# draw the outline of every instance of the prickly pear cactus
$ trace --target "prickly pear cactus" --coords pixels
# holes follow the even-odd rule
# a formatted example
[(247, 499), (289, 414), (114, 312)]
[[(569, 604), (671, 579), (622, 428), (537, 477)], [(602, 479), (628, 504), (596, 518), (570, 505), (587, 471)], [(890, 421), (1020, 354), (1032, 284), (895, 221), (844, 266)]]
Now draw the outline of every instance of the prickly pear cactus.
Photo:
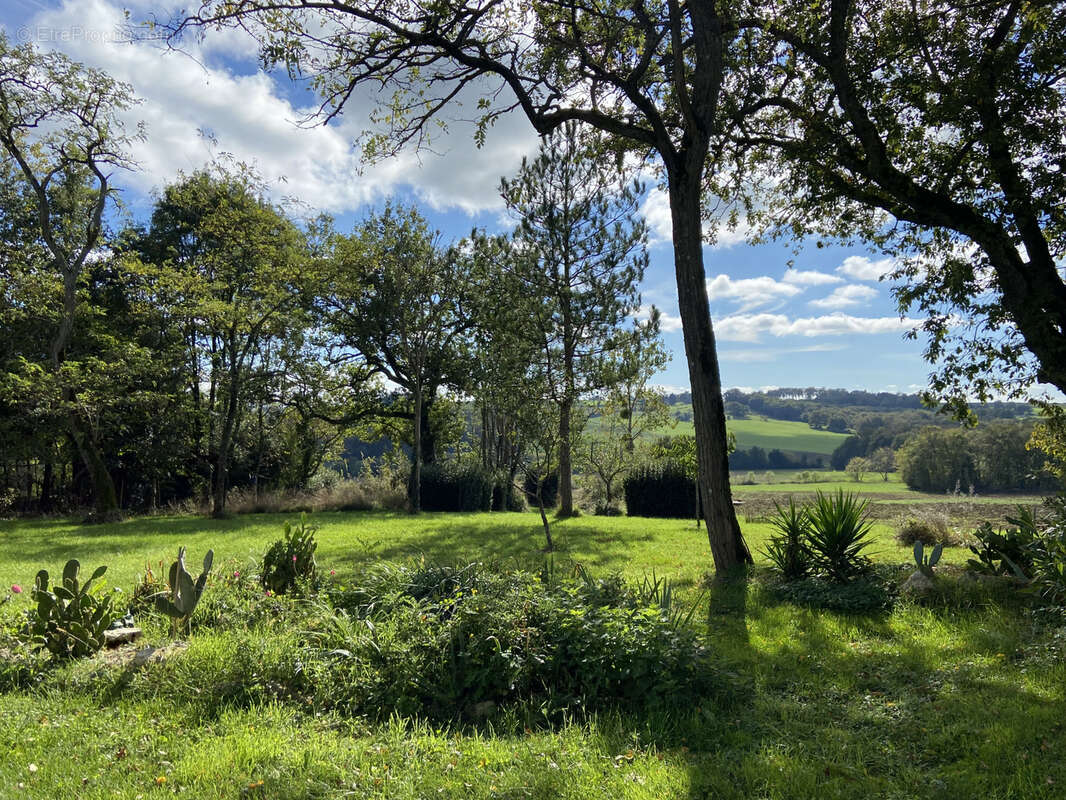
[(64, 567), (61, 583), (49, 589), (49, 573), (43, 569), (38, 572), (31, 596), (36, 605), (31, 611), (28, 623), (29, 634), (36, 649), (47, 649), (57, 659), (68, 659), (89, 655), (101, 649), (105, 642), (104, 634), (115, 616), (112, 607), (112, 597), (108, 595), (97, 597), (91, 593), (92, 584), (106, 572), (106, 566), (99, 566), (85, 583), (79, 582), (80, 563), (72, 558)]
[(916, 541), (914, 548), (914, 556), (916, 564), (921, 572), (931, 578), (933, 574), (933, 569), (940, 559), (943, 551), (943, 544), (939, 543), (934, 546), (932, 553), (928, 556), (924, 556), (924, 544), (920, 541)]
[(175, 622), (184, 621), (187, 627), (189, 619), (197, 606), (202, 595), (213, 563), (213, 550), (208, 551), (203, 562), (203, 570), (195, 582), (185, 566), (185, 547), (180, 547), (177, 560), (170, 567), (168, 579), (169, 591), (155, 596), (155, 603), (158, 610), (172, 618)]

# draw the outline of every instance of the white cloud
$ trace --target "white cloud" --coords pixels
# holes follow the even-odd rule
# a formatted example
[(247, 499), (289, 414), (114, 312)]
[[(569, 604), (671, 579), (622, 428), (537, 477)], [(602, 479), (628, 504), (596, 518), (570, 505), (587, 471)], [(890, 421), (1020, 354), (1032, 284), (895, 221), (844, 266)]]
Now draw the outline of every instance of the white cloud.
[(833, 309), (842, 308), (865, 304), (878, 295), (878, 291), (872, 287), (859, 284), (854, 284), (836, 288), (826, 297), (810, 301), (809, 306), (821, 309)]
[(816, 286), (834, 284), (842, 282), (844, 278), (827, 273), (822, 272), (815, 270), (803, 270), (787, 269), (782, 280), (786, 283), (793, 284), (799, 286)]
[(803, 292), (803, 288), (789, 283), (785, 283), (768, 276), (762, 276), (754, 278), (735, 279), (723, 274), (708, 280), (706, 286), (708, 295), (712, 304), (721, 299), (730, 300), (738, 304), (740, 311), (750, 310), (765, 305), (779, 303)]
[[(480, 151), (475, 148), (471, 123), (453, 123), (432, 142), (434, 153), (406, 153), (375, 165), (365, 165), (353, 143), (369, 125), (369, 112), (376, 98), (371, 89), (360, 90), (347, 104), (345, 115), (329, 126), (299, 127), (296, 123), (318, 108), (313, 96), (279, 78), (253, 71), (248, 59), (257, 49), (249, 36), (234, 31), (208, 32), (203, 44), (185, 42), (189, 55), (165, 51), (153, 42), (123, 43), (113, 33), (124, 24), (122, 5), (112, 0), (67, 0), (60, 7), (43, 11), (32, 20), (32, 30), (56, 33), (40, 45), (59, 47), (72, 57), (131, 84), (142, 101), (125, 115), (128, 126), (144, 120), (148, 139), (133, 148), (141, 171), (122, 180), (142, 193), (173, 180), (178, 172), (196, 170), (212, 157), (211, 149), (196, 130), (207, 129), (218, 141), (218, 150), (255, 165), (278, 198), (291, 195), (318, 209), (342, 214), (409, 185), (434, 208), (460, 208), (470, 213), (502, 206), (497, 190), (500, 175), (516, 172), (522, 156), (536, 151), (538, 137), (523, 116), (515, 113), (499, 120)], [(61, 35), (71, 31), (96, 32), (102, 35)], [(477, 99), (471, 92), (468, 107)], [(145, 14), (135, 10), (134, 19)]]
[(798, 336), (802, 337), (899, 333), (919, 327), (922, 320), (881, 317), (871, 318), (850, 316), (839, 312), (816, 317), (792, 318), (782, 314), (737, 314), (721, 318), (715, 324), (716, 337), (726, 341), (759, 342), (764, 334), (775, 337)]
[(887, 258), (874, 261), (865, 256), (848, 256), (835, 271), (854, 279), (866, 281), (879, 281), (884, 276), (895, 269), (895, 263), (893, 259)]
[[(668, 194), (657, 187), (653, 187), (647, 194), (639, 210), (646, 220), (649, 230), (649, 243), (653, 245), (672, 242), (672, 221)], [(713, 238), (715, 248), (727, 249), (737, 244), (745, 242), (752, 232), (751, 227), (741, 220), (734, 230), (722, 225), (704, 224), (703, 233), (706, 242)]]
[(799, 353), (816, 352), (836, 352), (844, 349), (845, 345), (820, 344), (806, 347), (783, 348), (779, 347), (724, 349), (719, 352), (719, 357), (722, 361), (759, 362), (770, 362), (779, 360), (779, 358)]

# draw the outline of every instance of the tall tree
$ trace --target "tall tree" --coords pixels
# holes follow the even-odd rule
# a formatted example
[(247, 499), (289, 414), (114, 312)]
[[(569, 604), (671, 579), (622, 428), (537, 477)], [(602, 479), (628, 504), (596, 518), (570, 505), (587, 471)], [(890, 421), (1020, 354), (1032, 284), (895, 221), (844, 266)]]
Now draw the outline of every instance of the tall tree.
[(110, 179), (115, 170), (133, 168), (128, 152), (133, 137), (125, 132), (119, 116), (135, 102), (131, 88), (101, 72), (82, 65), (57, 52), (39, 52), (31, 45), (12, 47), (4, 34), (0, 32), (0, 147), (6, 160), (14, 164), (17, 177), (28, 186), (35, 218), (35, 237), (56, 281), (59, 300), (47, 347), (47, 372), (66, 423), (67, 431), (85, 465), (93, 487), (95, 519), (104, 520), (120, 516), (117, 492), (100, 447), (100, 429), (95, 425), (90, 403), (83, 402), (78, 383), (82, 369), (67, 360), (77, 332), (80, 292), (87, 261), (101, 246), (105, 210), (115, 191)]
[(750, 169), (737, 173), (749, 186), (755, 176), (766, 217), (789, 232), (853, 238), (859, 234), (900, 259), (894, 271), (901, 310), (915, 307), (926, 314), (927, 357), (939, 365), (931, 380), (931, 397), (948, 400), (956, 412), (965, 415), (967, 397), (1025, 393), (1035, 378), (1066, 391), (1066, 286), (1060, 268), (1066, 247), (1066, 19), (1061, 2), (1022, 0), (881, 2), (877, 0), (834, 0), (817, 7), (795, 0), (770, 5), (762, 19), (747, 20), (745, 71), (737, 74), (735, 113), (742, 121), (736, 136), (741, 161)]
[[(527, 298), (530, 318), (517, 321), (518, 329), (526, 333), (540, 362), (549, 401), (557, 406), (560, 516), (573, 515), (573, 434), (571, 427), (577, 401), (624, 378), (621, 351), (628, 346), (632, 316), (640, 307), (638, 288), (647, 264), (646, 229), (637, 209), (642, 187), (621, 177), (616, 170), (608, 169), (579, 135), (577, 123), (569, 123), (544, 140), (538, 158), (524, 161), (517, 177), (501, 181), (501, 195), (518, 223), (507, 259), (502, 264), (514, 298)], [(644, 341), (653, 340), (658, 334), (655, 316), (647, 324), (636, 326)]]
[(268, 343), (298, 334), (308, 323), (307, 315), (316, 265), (309, 255), (304, 233), (280, 210), (266, 201), (254, 175), (243, 169), (230, 171), (220, 168), (193, 174), (166, 188), (157, 202), (141, 250), (144, 258), (170, 270), (172, 279), (182, 285), (181, 312), (189, 348), (188, 386), (205, 424), (200, 436), (204, 461), (208, 462), (213, 515), (224, 515), (230, 465), (247, 399), (249, 380), (264, 355)]
[(424, 143), (431, 121), (463, 95), (479, 93), (479, 141), (494, 120), (511, 111), (521, 111), (542, 135), (569, 121), (578, 121), (607, 133), (618, 150), (656, 158), (669, 194), (679, 306), (691, 383), (700, 468), (700, 485), (715, 568), (723, 574), (752, 560), (737, 521), (731, 498), (720, 373), (709, 309), (703, 261), (703, 188), (708, 155), (719, 124), (719, 106), (733, 29), (725, 9), (715, 2), (592, 0), (548, 0), (479, 2), (472, 0), (325, 3), (314, 0), (205, 0), (196, 14), (174, 21), (172, 41), (188, 30), (238, 25), (259, 38), (265, 64), (283, 63), (292, 74), (307, 75), (323, 99), (322, 118), (333, 119), (360, 86), (387, 87), (395, 92), (376, 117), (386, 128), (367, 142), (369, 155), (387, 154), (411, 143)]
[(421, 476), (425, 411), (443, 385), (463, 386), (469, 370), (466, 339), (475, 322), (468, 311), (472, 286), (468, 271), (471, 262), (456, 248), (443, 248), (417, 209), (389, 206), (367, 218), (351, 237), (340, 237), (336, 247), (329, 285), (322, 298), (328, 325), (343, 345), (366, 362), (372, 370), (403, 388), (412, 403), (414, 457), (408, 498), (412, 512), (421, 511)]

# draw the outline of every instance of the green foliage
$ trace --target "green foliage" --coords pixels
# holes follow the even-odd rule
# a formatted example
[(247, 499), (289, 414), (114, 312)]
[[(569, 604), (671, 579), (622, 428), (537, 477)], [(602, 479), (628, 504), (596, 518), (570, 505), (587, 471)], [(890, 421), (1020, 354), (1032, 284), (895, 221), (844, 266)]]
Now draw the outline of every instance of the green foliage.
[(945, 546), (956, 546), (962, 543), (958, 534), (949, 526), (946, 514), (913, 509), (910, 514), (900, 519), (897, 524), (895, 537), (897, 542), (902, 545), (914, 545), (917, 541), (927, 545), (941, 544)]
[(428, 511), (489, 511), (492, 505), (494, 482), (494, 475), (480, 466), (467, 464), (443, 465), (434, 464), (423, 468), (421, 472), (421, 497), (422, 509)]
[(772, 588), (773, 595), (780, 600), (807, 607), (847, 613), (866, 614), (880, 612), (891, 609), (895, 601), (895, 589), (889, 582), (876, 574), (869, 574), (846, 583), (842, 583), (818, 577), (810, 577), (797, 581), (780, 583)]
[(523, 484), (523, 490), (530, 504), (535, 507), (537, 503), (538, 482), (540, 483), (541, 499), (545, 508), (552, 508), (557, 504), (559, 492), (559, 477), (557, 472), (552, 472), (546, 476), (538, 475), (536, 471), (531, 470), (526, 472)]
[(545, 584), (528, 573), (493, 574), (471, 565), (452, 568), (424, 567), (395, 575), (401, 593), (369, 594), (359, 613), (338, 612), (334, 625), (318, 636), (318, 646), (327, 656), (308, 666), (320, 702), (354, 713), (383, 717), (393, 712), (442, 719), (483, 716), (498, 706), (527, 703), (551, 719), (562, 713), (585, 714), (615, 707), (635, 709), (682, 705), (712, 692), (716, 675), (696, 637), (678, 613), (669, 586), (655, 581), (637, 591), (602, 591), (591, 581)]
[(769, 538), (763, 552), (772, 565), (786, 581), (794, 581), (806, 577), (811, 569), (811, 558), (807, 542), (810, 530), (810, 519), (807, 509), (798, 507), (791, 496), (787, 507), (783, 507), (775, 501), (775, 514), (770, 519), (770, 523), (777, 531)]
[(867, 513), (868, 501), (859, 499), (856, 495), (839, 490), (835, 495), (828, 495), (818, 492), (815, 500), (807, 509), (809, 524), (807, 542), (812, 564), (836, 583), (846, 583), (868, 571), (870, 561), (862, 552), (872, 544), (871, 530), (873, 524)]
[(85, 583), (79, 582), (80, 562), (71, 558), (64, 567), (61, 584), (48, 589), (49, 573), (43, 569), (37, 573), (31, 597), (36, 606), (28, 613), (27, 630), (36, 649), (46, 649), (57, 659), (77, 658), (95, 653), (105, 645), (104, 633), (114, 618), (111, 595), (96, 596), (91, 593), (92, 584), (106, 572), (107, 566), (99, 566)]
[(989, 522), (984, 522), (972, 532), (977, 542), (969, 547), (977, 559), (968, 559), (967, 564), (971, 570), (988, 575), (1011, 575), (1027, 581), (1032, 576), (1033, 564), (1033, 545), (1039, 534), (1038, 526), (1032, 509), (1019, 505), (1016, 516), (1006, 518), (1010, 526), (998, 532)]
[(694, 518), (697, 514), (696, 484), (685, 465), (672, 462), (662, 462), (642, 465), (630, 473), (622, 482), (628, 515), (635, 516), (673, 518)]
[(261, 586), (277, 594), (285, 594), (302, 584), (313, 586), (317, 580), (317, 567), (314, 554), (317, 548), (315, 537), (317, 526), (307, 524), (306, 515), (302, 515), (299, 524), (294, 526), (286, 520), (283, 529), (283, 538), (275, 541), (264, 555), (260, 576)]
[(213, 550), (208, 550), (204, 558), (202, 572), (195, 581), (185, 567), (185, 548), (180, 546), (177, 559), (170, 567), (168, 574), (169, 596), (166, 592), (155, 596), (155, 603), (157, 610), (171, 618), (175, 625), (183, 621), (187, 624), (202, 596), (213, 561)]

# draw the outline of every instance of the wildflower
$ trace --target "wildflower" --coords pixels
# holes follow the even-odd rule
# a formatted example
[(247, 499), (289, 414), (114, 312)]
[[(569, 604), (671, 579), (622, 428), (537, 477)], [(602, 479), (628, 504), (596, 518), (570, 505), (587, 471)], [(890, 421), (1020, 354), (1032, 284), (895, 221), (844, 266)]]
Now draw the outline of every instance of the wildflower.
[(269, 597), (273, 596), (273, 591), (268, 589), (265, 594)]
[(294, 563), (297, 562), (297, 557), (295, 554), (292, 556), (292, 560)]
[(16, 594), (22, 593), (22, 587), (16, 583), (11, 586), (11, 593)]
[(232, 576), (239, 579), (240, 573), (239, 571), (234, 571)]
[(330, 570), (330, 575), (333, 576), (336, 574), (335, 571), (336, 570)]

